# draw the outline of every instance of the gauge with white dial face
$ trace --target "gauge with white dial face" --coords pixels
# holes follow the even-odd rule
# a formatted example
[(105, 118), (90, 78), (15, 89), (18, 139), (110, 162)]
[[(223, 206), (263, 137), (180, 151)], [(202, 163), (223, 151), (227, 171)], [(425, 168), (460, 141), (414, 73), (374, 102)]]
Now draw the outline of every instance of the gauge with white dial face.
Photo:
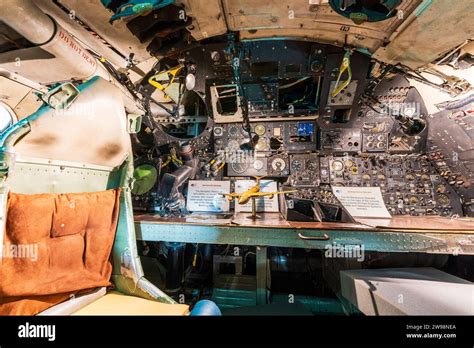
[(284, 160), (281, 158), (277, 158), (273, 160), (271, 164), (273, 170), (276, 171), (282, 171), (286, 168), (286, 164)]
[(233, 153), (239, 150), (240, 149), (240, 145), (238, 141), (236, 140), (230, 140), (227, 145), (227, 150), (229, 153)]
[(249, 164), (244, 162), (236, 162), (230, 164), (232, 169), (235, 173), (240, 174), (244, 173), (249, 167)]
[(255, 160), (253, 164), (253, 166), (255, 170), (259, 170), (263, 169), (264, 165), (263, 161), (259, 160)]
[(333, 170), (338, 172), (343, 170), (344, 166), (342, 162), (340, 161), (334, 161), (332, 164), (332, 168)]

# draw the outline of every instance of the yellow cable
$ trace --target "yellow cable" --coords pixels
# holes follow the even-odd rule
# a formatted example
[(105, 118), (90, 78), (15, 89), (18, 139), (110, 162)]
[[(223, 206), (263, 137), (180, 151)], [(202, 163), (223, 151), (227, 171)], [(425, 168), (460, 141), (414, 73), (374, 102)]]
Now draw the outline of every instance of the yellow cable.
[(167, 166), (171, 162), (171, 158), (168, 154), (167, 160), (161, 165), (161, 168), (163, 168)]
[(181, 165), (183, 164), (182, 160), (180, 160), (180, 159), (175, 156), (177, 155), (171, 154), (171, 160), (175, 163)]
[(223, 163), (217, 168), (216, 172), (219, 172), (225, 165), (225, 163)]
[(195, 267), (196, 269), (197, 259), (197, 252), (194, 256), (192, 264), (194, 269)]

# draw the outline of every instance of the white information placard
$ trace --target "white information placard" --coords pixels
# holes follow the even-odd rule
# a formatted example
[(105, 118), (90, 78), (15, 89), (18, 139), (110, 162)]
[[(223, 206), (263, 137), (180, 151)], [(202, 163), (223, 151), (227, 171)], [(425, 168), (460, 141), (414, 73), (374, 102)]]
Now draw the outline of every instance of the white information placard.
[[(260, 197), (256, 198), (256, 208), (257, 212), (279, 212), (278, 198), (275, 194), (271, 200), (268, 196), (264, 197)], [(256, 185), (256, 181), (252, 180), (237, 180), (235, 183), (235, 193), (242, 193), (249, 189), (253, 186)], [(260, 192), (274, 192), (278, 191), (277, 184), (275, 181), (269, 180), (261, 180), (261, 185)], [(252, 199), (247, 203), (243, 205), (238, 204), (236, 198), (235, 203), (235, 212), (252, 212)]]
[(211, 212), (215, 213), (226, 212), (230, 211), (230, 205), (228, 199), (221, 194), (226, 194), (230, 193), (230, 181), (209, 181), (191, 180), (188, 185), (187, 206), (187, 210), (199, 212)]
[(381, 191), (379, 187), (345, 187), (333, 186), (332, 190), (334, 194), (339, 200), (344, 207), (353, 217), (376, 218), (392, 218), (385, 205)]

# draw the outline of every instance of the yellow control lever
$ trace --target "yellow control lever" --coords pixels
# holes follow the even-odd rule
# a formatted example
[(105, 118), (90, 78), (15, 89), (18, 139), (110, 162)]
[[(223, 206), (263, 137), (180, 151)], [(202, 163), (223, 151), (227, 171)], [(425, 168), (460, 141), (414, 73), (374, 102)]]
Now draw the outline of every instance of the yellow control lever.
[[(168, 70), (160, 72), (150, 77), (148, 81), (151, 85), (155, 87), (164, 93), (165, 97), (169, 98), (168, 94), (166, 93), (166, 89), (168, 89), (174, 81), (176, 77), (176, 76), (183, 68), (182, 64), (181, 65)], [(168, 83), (163, 84), (160, 82), (164, 82), (158, 80), (158, 76), (162, 75), (163, 74), (167, 74), (169, 79), (170, 80), (166, 82)]]
[[(352, 54), (352, 50), (346, 50), (342, 63), (339, 70), (339, 74), (335, 85), (333, 90), (331, 94), (333, 96), (331, 97), (336, 97), (341, 91), (349, 85), (352, 79), (352, 74), (350, 64), (350, 58)], [(340, 81), (342, 76), (347, 69), (347, 72), (348, 76), (347, 80), (340, 84)]]

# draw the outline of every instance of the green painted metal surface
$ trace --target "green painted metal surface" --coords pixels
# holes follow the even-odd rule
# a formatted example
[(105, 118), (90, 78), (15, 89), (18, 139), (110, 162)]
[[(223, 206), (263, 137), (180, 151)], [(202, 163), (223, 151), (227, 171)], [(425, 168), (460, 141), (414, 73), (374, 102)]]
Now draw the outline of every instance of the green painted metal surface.
[[(399, 243), (401, 236), (398, 234), (390, 234), (384, 233), (379, 236), (373, 236), (368, 240), (368, 234), (346, 231), (325, 231), (270, 228), (258, 228), (235, 226), (230, 227), (222, 226), (209, 226), (174, 224), (158, 224), (141, 222), (136, 224), (137, 234), (138, 239), (149, 241), (162, 241), (215, 244), (258, 245), (262, 246), (285, 247), (319, 249), (323, 249), (329, 244), (336, 242), (348, 244), (359, 244), (363, 243), (371, 249), (376, 250), (382, 246), (381, 243)], [(331, 237), (330, 241), (309, 241), (300, 239), (298, 234), (316, 237), (322, 236), (325, 233)], [(418, 249), (423, 249), (424, 245), (420, 244)], [(395, 247), (385, 246), (383, 247), (392, 249)]]
[(28, 194), (51, 193), (72, 193), (101, 191), (114, 188), (119, 187), (121, 174), (119, 169), (109, 168), (91, 168), (86, 165), (82, 165), (78, 164), (74, 165), (68, 163), (58, 162), (47, 163), (40, 160), (27, 162), (16, 162), (10, 175), (9, 175), (6, 183), (12, 192)]
[(122, 189), (120, 200), (120, 208), (118, 225), (112, 253), (113, 265), (113, 271), (112, 278), (118, 290), (125, 294), (154, 299), (160, 302), (172, 304), (176, 302), (170, 297), (145, 279), (140, 259), (137, 250), (132, 201), (131, 196), (131, 188), (133, 181), (133, 169), (132, 155), (130, 154), (120, 170), (120, 186)]
[[(226, 226), (208, 226), (189, 224), (155, 223), (151, 222), (136, 222), (137, 240), (213, 244), (228, 244), (239, 245), (320, 249), (324, 250), (334, 243), (341, 245), (363, 245), (365, 251), (398, 252), (418, 252), (474, 255), (474, 249), (471, 244), (466, 242), (474, 243), (474, 235), (439, 233), (418, 233), (342, 230), (322, 230), (310, 229)], [(325, 233), (329, 240), (305, 240), (300, 237), (322, 237)]]

